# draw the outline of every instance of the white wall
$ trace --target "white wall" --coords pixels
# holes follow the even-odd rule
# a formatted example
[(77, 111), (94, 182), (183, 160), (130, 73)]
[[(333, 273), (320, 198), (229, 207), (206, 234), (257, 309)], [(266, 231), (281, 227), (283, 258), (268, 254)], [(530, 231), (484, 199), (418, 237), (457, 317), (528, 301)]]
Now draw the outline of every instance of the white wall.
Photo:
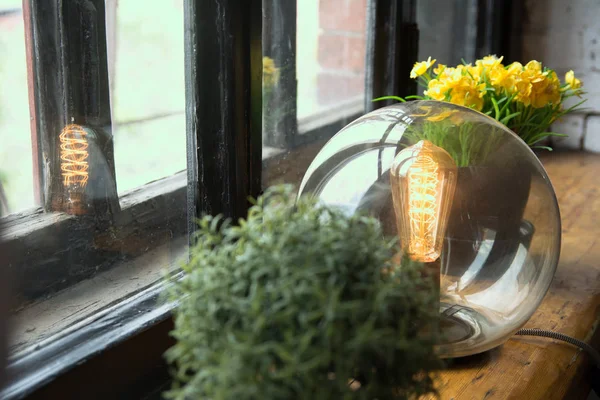
[(525, 0), (526, 11), (524, 25), (523, 61), (535, 59), (556, 70), (562, 80), (567, 70), (574, 70), (576, 76), (582, 80), (587, 94), (586, 110), (564, 118), (553, 125), (553, 131), (570, 134), (570, 138), (554, 140), (555, 146), (600, 152), (600, 0)]

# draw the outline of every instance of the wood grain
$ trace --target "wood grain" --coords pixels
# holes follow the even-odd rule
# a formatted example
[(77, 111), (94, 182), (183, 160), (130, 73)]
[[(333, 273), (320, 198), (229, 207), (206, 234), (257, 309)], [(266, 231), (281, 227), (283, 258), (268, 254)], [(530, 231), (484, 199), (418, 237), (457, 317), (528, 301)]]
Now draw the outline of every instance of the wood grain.
[[(600, 155), (567, 152), (544, 154), (541, 158), (557, 194), (562, 217), (562, 244), (560, 262), (552, 284), (541, 305), (525, 327), (554, 330), (591, 343), (597, 347), (600, 341), (600, 334), (597, 328), (600, 317), (600, 195)], [(585, 399), (590, 389), (586, 374), (591, 366), (589, 357), (570, 345), (550, 339), (518, 336), (511, 339), (501, 347), (479, 355), (454, 360), (448, 369), (440, 372), (437, 383), (441, 399), (455, 400), (470, 399)]]

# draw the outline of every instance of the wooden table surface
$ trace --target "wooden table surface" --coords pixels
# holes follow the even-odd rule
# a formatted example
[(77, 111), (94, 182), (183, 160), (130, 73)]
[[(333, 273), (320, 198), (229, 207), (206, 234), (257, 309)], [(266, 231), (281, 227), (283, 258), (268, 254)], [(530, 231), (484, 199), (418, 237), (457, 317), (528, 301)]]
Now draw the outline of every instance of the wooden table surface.
[[(542, 303), (525, 327), (552, 330), (592, 343), (597, 348), (600, 341), (600, 331), (597, 327), (600, 319), (600, 155), (579, 152), (545, 153), (541, 158), (553, 184), (558, 198), (562, 220), (562, 247), (559, 265), (552, 284)], [(549, 339), (518, 336), (497, 349), (478, 355), (455, 360), (449, 369), (439, 373), (438, 384), (441, 399), (527, 399), (585, 399), (590, 389), (587, 373), (591, 365), (589, 356), (568, 344)]]

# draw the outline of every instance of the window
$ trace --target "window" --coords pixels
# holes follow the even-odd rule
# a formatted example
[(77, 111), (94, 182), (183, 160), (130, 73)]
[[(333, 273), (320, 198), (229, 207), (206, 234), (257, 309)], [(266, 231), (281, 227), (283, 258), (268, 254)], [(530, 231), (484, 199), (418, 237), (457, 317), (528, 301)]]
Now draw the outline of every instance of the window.
[[(185, 259), (196, 216), (221, 213), (234, 219), (246, 215), (248, 195), (257, 196), (264, 187), (279, 182), (299, 183), (312, 159), (330, 137), (358, 115), (386, 103), (372, 103), (370, 99), (388, 94), (407, 95), (416, 89), (407, 75), (419, 55), (419, 47), (437, 45), (425, 35), (418, 39), (417, 21), (424, 26), (437, 4), (423, 0), (259, 0), (210, 2), (195, 0), (139, 3), (133, 0), (28, 0), (11, 2), (0, 13), (0, 32), (13, 23), (17, 33), (0, 35), (0, 43), (15, 49), (1, 67), (16, 71), (8, 89), (1, 88), (2, 105), (13, 101), (18, 118), (6, 123), (0, 107), (0, 139), (10, 138), (11, 150), (0, 149), (0, 171), (27, 171), (16, 182), (29, 189), (18, 189), (10, 174), (4, 186), (10, 210), (0, 218), (0, 248), (14, 282), (13, 328), (11, 339), (10, 384), (0, 395), (10, 399), (35, 391), (48, 396), (64, 384), (84, 396), (92, 387), (107, 398), (147, 392), (147, 384), (125, 386), (103, 384), (109, 380), (146, 382), (167, 379), (161, 355), (169, 344), (169, 306), (158, 302), (163, 272), (177, 273), (178, 262)], [(479, 34), (481, 6), (496, 2), (476, 2), (474, 19), (465, 20)], [(476, 52), (485, 45), (493, 49), (493, 34), (486, 41), (477, 40)], [(97, 380), (98, 364), (123, 367), (102, 369), (103, 381)], [(472, 46), (470, 32), (463, 41)], [(450, 29), (446, 25), (427, 29)]]
[[(185, 135), (183, 68), (183, 8), (176, 1), (140, 9), (130, 0), (54, 2), (34, 0), (16, 4), (0, 18), (0, 28), (8, 33), (0, 39), (10, 55), (4, 64), (10, 86), (2, 90), (3, 116), (0, 123), (4, 155), (0, 168), (4, 173), (8, 211), (25, 210), (2, 217), (0, 221), (2, 248), (11, 251), (7, 267), (12, 276), (15, 301), (9, 350), (15, 359), (26, 357), (49, 340), (77, 327), (85, 327), (93, 319), (108, 312), (120, 300), (149, 290), (186, 255), (187, 243)], [(33, 206), (35, 196), (39, 208), (26, 208)], [(30, 91), (27, 99), (28, 67)], [(17, 96), (9, 102), (7, 96)]]

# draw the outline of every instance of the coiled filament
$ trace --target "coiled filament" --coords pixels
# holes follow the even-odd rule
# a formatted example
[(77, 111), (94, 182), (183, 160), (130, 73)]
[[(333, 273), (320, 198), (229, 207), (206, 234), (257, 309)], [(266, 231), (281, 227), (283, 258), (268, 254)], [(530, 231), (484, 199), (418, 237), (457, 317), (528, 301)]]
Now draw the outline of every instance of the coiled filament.
[(430, 156), (424, 155), (420, 155), (413, 165), (407, 176), (408, 180), (408, 211), (410, 227), (409, 250), (410, 254), (427, 254), (435, 251), (437, 225), (438, 219), (438, 188), (439, 184), (438, 171), (438, 165)]
[(88, 147), (87, 133), (82, 126), (74, 124), (70, 124), (63, 129), (59, 137), (60, 141), (60, 149), (61, 171), (63, 179), (63, 183), (65, 187), (75, 187), (73, 186), (85, 187), (88, 181), (88, 170), (89, 166), (87, 161), (89, 156)]

